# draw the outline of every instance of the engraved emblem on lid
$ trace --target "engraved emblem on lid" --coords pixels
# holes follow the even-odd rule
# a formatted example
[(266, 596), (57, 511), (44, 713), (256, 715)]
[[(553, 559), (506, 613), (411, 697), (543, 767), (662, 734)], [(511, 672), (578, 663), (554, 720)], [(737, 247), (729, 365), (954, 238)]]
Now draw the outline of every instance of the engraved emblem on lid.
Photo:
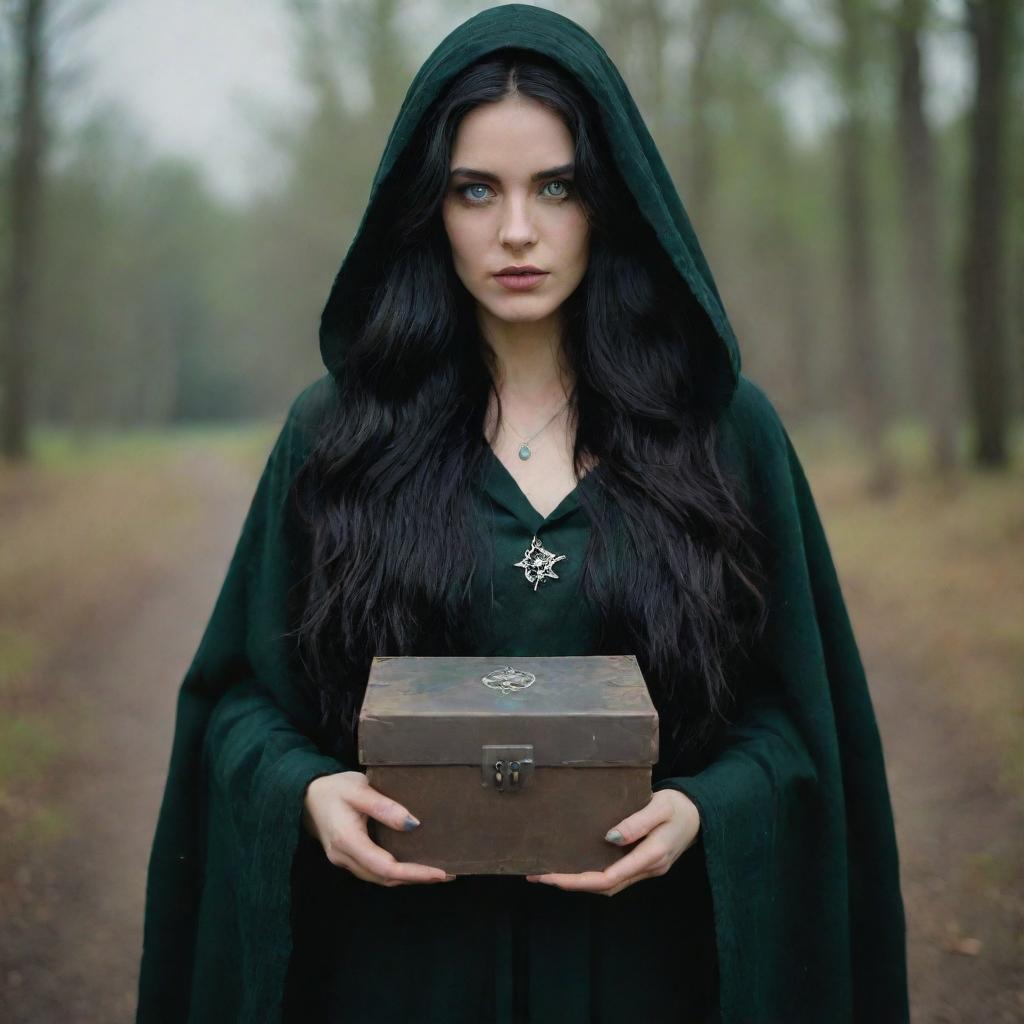
[(481, 679), (483, 684), (504, 694), (510, 694), (530, 686), (536, 681), (536, 676), (532, 673), (518, 670), (509, 664), (490, 672)]

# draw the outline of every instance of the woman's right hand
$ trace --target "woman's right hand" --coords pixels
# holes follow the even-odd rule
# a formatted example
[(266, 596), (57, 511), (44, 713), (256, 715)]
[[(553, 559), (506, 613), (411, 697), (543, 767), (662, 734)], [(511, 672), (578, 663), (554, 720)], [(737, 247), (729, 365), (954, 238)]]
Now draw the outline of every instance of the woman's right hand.
[(363, 880), (388, 887), (410, 883), (427, 883), (451, 880), (456, 878), (441, 869), (409, 862), (400, 862), (370, 839), (367, 828), (368, 817), (396, 830), (406, 830), (408, 821), (418, 823), (405, 807), (371, 787), (364, 773), (356, 770), (316, 777), (306, 789), (302, 818), (304, 827), (322, 846), (329, 861), (336, 866), (345, 868)]

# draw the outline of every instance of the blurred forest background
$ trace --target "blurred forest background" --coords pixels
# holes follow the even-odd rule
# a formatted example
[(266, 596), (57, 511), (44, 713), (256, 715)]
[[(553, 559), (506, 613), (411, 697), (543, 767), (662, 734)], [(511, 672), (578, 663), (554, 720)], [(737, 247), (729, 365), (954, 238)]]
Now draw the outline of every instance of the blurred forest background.
[[(997, 465), (1006, 461), (1013, 413), (1021, 413), (1024, 303), (1024, 88), (1021, 75), (1019, 5), (1008, 0), (577, 0), (558, 7), (596, 34), (623, 71), (680, 188), (740, 338), (747, 370), (789, 414), (847, 413), (874, 450), (891, 420), (915, 416), (927, 424), (940, 463), (952, 461), (961, 425), (972, 439), (959, 456)], [(147, 136), (121, 106), (108, 102), (66, 127), (60, 113), (93, 72), (76, 45), (111, 0), (6, 0), (0, 97), (2, 279), (3, 451), (17, 457), (34, 423), (64, 424), (81, 434), (100, 428), (234, 419), (275, 412), (321, 369), (314, 336), (318, 315), (366, 200), (370, 180), (409, 79), (436, 41), (479, 5), (456, 2), (281, 0), (293, 44), (294, 73), (308, 100), (302, 117), (250, 98), (239, 109), (267, 144), (245, 195), (226, 201), (194, 160), (153, 154)], [(196, 73), (182, 52), (181, 74)]]
[[(226, 5), (240, 21), (273, 7), (298, 106), (250, 90), (234, 107), (254, 140), (231, 189), (196, 155), (162, 148), (129, 104), (90, 91), (107, 58), (88, 41), (131, 6), (124, 0), (0, 0), (0, 923), (0, 1017), (14, 1021), (131, 1019), (145, 863), (169, 749), (175, 692), (210, 609), (258, 473), (288, 401), (323, 371), (316, 340), (320, 312), (362, 212), (385, 141), (412, 75), (445, 33), (486, 4), (446, 0), (284, 0)], [(1018, 0), (569, 0), (547, 5), (576, 20), (601, 40), (633, 91), (690, 213), (740, 341), (745, 372), (766, 390), (792, 433), (816, 492), (867, 666), (886, 748), (901, 848), (916, 1021), (1024, 1021), (1024, 467), (1024, 10)], [(186, 82), (219, 81), (199, 39), (163, 54)], [(190, 3), (140, 4), (132, 31), (158, 37)], [(182, 122), (203, 113), (182, 100)]]

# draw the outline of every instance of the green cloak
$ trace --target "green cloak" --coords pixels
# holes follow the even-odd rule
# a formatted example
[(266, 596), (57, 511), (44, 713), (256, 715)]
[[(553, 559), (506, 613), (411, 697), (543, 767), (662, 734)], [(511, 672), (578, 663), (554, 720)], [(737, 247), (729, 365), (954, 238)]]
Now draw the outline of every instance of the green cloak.
[[(263, 1024), (281, 1019), (292, 954), (297, 859), (312, 841), (299, 824), (304, 794), (311, 779), (351, 768), (314, 741), (318, 718), (284, 636), (290, 590), (304, 572), (307, 548), (286, 501), (289, 485), (305, 456), (344, 359), (344, 316), (359, 288), (360, 252), (371, 245), (373, 203), (425, 111), (449, 78), (480, 56), (506, 45), (534, 50), (560, 61), (595, 96), (619, 171), (704, 315), (703, 341), (708, 347), (704, 387), (717, 398), (720, 449), (739, 477), (770, 548), (769, 623), (753, 659), (759, 670), (757, 693), (740, 712), (711, 762), (692, 775), (655, 778), (654, 788), (676, 787), (697, 803), (702, 821), (701, 841), (679, 860), (699, 858), (710, 888), (718, 979), (716, 1018), (727, 1024), (828, 1024), (908, 1021), (904, 922), (894, 830), (881, 746), (866, 680), (826, 539), (802, 467), (776, 411), (762, 391), (740, 374), (739, 350), (716, 286), (668, 172), (619, 73), (598, 43), (578, 25), (550, 11), (514, 3), (484, 11), (454, 30), (432, 53), (411, 83), (375, 176), (365, 214), (331, 291), (321, 324), (321, 351), (328, 373), (297, 396), (267, 461), (205, 633), (180, 688), (168, 777), (150, 860), (137, 1020), (143, 1024), (238, 1020)], [(567, 899), (614, 902), (663, 880), (650, 878), (609, 899), (557, 891)], [(506, 478), (505, 505), (526, 522), (532, 511)], [(533, 653), (587, 653), (582, 632), (573, 651), (548, 636)], [(432, 890), (442, 900), (458, 880), (438, 886), (401, 886), (388, 893)], [(576, 508), (570, 495), (552, 515), (550, 525)], [(693, 909), (677, 907), (682, 921)]]

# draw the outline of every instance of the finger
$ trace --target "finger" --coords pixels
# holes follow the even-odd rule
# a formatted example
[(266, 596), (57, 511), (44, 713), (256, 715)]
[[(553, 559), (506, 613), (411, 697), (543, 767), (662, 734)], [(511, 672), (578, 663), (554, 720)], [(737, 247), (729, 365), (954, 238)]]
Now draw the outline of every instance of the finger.
[(391, 885), (389, 881), (381, 878), (364, 868), (360, 863), (345, 853), (339, 853), (331, 857), (331, 862), (336, 866), (347, 870), (356, 877), (367, 882), (380, 885)]
[(399, 862), (392, 854), (376, 844), (365, 833), (348, 836), (347, 847), (343, 851), (378, 878), (391, 882), (425, 882), (446, 880), (448, 876), (445, 870), (412, 862)]
[(628, 878), (647, 872), (657, 872), (667, 861), (667, 848), (660, 838), (652, 834), (622, 858), (605, 870), (568, 874), (553, 873), (531, 877), (542, 883), (555, 885), (568, 890), (602, 892), (612, 889)]
[(386, 887), (415, 884), (436, 884), (441, 882), (454, 880), (455, 875), (449, 875), (439, 878), (408, 880), (381, 877), (369, 871), (353, 858), (345, 854), (340, 854), (335, 862), (336, 866), (345, 868), (358, 878), (371, 883)]
[(647, 834), (659, 824), (668, 819), (671, 810), (658, 800), (654, 800), (652, 795), (652, 801), (639, 811), (629, 816), (621, 821), (606, 833), (605, 837), (608, 841), (620, 846), (630, 845)]
[(637, 882), (656, 876), (663, 872), (658, 871), (651, 871), (637, 875), (625, 880), (618, 885), (607, 891), (603, 894), (610, 896), (614, 895)]
[[(355, 876), (367, 882), (385, 887), (392, 887), (401, 885), (420, 884), (409, 881), (381, 877), (369, 871), (355, 860), (347, 855), (342, 854), (337, 861), (337, 866), (345, 868)], [(448, 879), (431, 879), (427, 882), (421, 884), (434, 884), (443, 881), (452, 879), (456, 876), (448, 876)]]
[(386, 796), (368, 785), (364, 785), (355, 789), (346, 799), (358, 811), (395, 830), (408, 831), (418, 826), (420, 822), (400, 803)]
[(663, 828), (659, 826), (653, 830), (630, 852), (602, 872), (612, 887), (627, 878), (650, 871), (655, 872), (667, 867), (669, 863), (669, 846), (663, 835)]
[[(400, 885), (419, 884), (434, 884), (454, 880), (457, 876), (450, 874), (443, 874), (439, 877), (417, 878), (389, 877), (380, 875), (370, 870), (356, 859), (348, 854), (340, 853), (334, 860), (335, 865), (346, 869), (362, 880), (383, 886), (391, 887)], [(396, 868), (425, 868), (429, 871), (436, 871), (426, 865), (402, 864), (396, 863)], [(402, 870), (397, 870), (398, 875), (404, 874)]]

